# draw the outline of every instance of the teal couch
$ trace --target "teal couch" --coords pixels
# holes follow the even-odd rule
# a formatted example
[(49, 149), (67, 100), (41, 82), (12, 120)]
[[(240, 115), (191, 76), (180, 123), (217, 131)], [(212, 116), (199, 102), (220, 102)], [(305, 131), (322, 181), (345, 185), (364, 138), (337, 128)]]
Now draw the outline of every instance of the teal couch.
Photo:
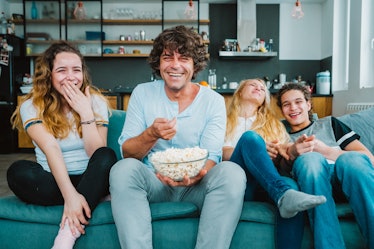
[[(58, 232), (60, 219), (63, 210), (63, 206), (39, 206), (27, 204), (12, 196), (0, 198), (0, 249), (38, 249), (51, 248), (54, 238)], [(154, 249), (189, 249), (194, 248), (199, 220), (196, 206), (191, 203), (151, 203)], [(231, 244), (231, 249), (266, 249), (274, 248), (274, 207), (268, 203), (256, 202), (245, 202), (240, 220)], [(115, 225), (111, 213), (110, 201), (104, 201), (96, 208), (90, 221), (90, 225), (86, 227), (86, 234), (80, 237), (74, 248), (89, 249), (103, 249), (120, 248)], [(354, 249), (365, 248), (363, 240), (348, 204), (338, 204), (337, 209), (340, 218), (341, 226), (348, 249)], [(115, 110), (110, 119), (108, 138), (108, 145), (116, 150), (117, 156), (120, 156), (117, 142), (125, 117), (125, 112)], [(363, 119), (359, 114), (343, 116), (344, 121), (350, 124), (358, 133), (374, 135), (373, 125), (374, 109), (369, 114), (365, 113), (365, 117), (371, 117), (371, 121)], [(303, 249), (313, 248), (312, 237), (308, 225), (306, 225), (303, 242)], [(369, 137), (365, 141), (366, 145), (372, 149), (374, 140)], [(359, 124), (350, 123), (353, 117)]]

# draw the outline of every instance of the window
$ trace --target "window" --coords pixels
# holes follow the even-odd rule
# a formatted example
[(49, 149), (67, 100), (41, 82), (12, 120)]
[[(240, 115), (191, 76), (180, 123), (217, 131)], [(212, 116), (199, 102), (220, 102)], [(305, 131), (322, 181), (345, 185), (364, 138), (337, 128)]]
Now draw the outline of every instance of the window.
[(360, 88), (367, 88), (374, 87), (374, 36), (374, 2), (371, 0), (362, 0), (362, 4), (361, 9), (362, 13), (361, 26), (360, 63)]
[(349, 73), (349, 58), (350, 36), (350, 7), (351, 1), (347, 0), (345, 1), (334, 1), (334, 17), (333, 24), (334, 22), (333, 33), (333, 66), (332, 70), (333, 80), (332, 85), (333, 91), (346, 90), (348, 89)]

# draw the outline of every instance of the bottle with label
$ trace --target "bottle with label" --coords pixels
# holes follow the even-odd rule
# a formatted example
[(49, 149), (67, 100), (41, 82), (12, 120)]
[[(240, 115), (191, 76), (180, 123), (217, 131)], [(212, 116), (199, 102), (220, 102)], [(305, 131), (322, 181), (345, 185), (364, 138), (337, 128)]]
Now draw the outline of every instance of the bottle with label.
[(216, 89), (216, 69), (209, 69), (208, 83), (211, 89)]

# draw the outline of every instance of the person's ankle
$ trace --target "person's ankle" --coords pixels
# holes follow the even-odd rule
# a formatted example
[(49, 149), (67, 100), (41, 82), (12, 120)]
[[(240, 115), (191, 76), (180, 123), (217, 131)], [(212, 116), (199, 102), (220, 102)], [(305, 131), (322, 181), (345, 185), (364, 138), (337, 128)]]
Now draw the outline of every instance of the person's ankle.
[(52, 249), (72, 249), (75, 243), (76, 239), (80, 237), (81, 234), (79, 230), (75, 228), (75, 232), (74, 234), (72, 233), (69, 225), (67, 221), (64, 226), (64, 228), (60, 228), (58, 233), (54, 241), (54, 245), (53, 245)]

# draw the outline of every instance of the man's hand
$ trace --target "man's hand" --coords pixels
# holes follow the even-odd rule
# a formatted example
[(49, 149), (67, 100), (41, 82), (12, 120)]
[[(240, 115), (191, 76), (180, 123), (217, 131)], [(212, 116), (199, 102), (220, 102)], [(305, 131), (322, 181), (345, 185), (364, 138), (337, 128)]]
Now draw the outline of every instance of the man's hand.
[(156, 118), (150, 128), (151, 129), (151, 133), (154, 137), (159, 138), (166, 140), (168, 140), (172, 139), (175, 135), (177, 131), (177, 120), (175, 116), (173, 119), (169, 120), (165, 118)]
[(195, 177), (189, 178), (186, 174), (186, 177), (185, 175), (182, 181), (175, 181), (172, 179), (166, 176), (164, 176), (158, 173), (156, 175), (163, 184), (168, 185), (174, 187), (187, 187), (192, 186), (196, 184), (207, 174), (207, 171), (204, 167)]
[(288, 145), (287, 153), (292, 161), (293, 160), (297, 157), (297, 156), (308, 152), (312, 152), (314, 149), (316, 142), (315, 136), (313, 135), (309, 136), (309, 137), (305, 134), (304, 134), (298, 138), (295, 142), (295, 143), (289, 146)]

